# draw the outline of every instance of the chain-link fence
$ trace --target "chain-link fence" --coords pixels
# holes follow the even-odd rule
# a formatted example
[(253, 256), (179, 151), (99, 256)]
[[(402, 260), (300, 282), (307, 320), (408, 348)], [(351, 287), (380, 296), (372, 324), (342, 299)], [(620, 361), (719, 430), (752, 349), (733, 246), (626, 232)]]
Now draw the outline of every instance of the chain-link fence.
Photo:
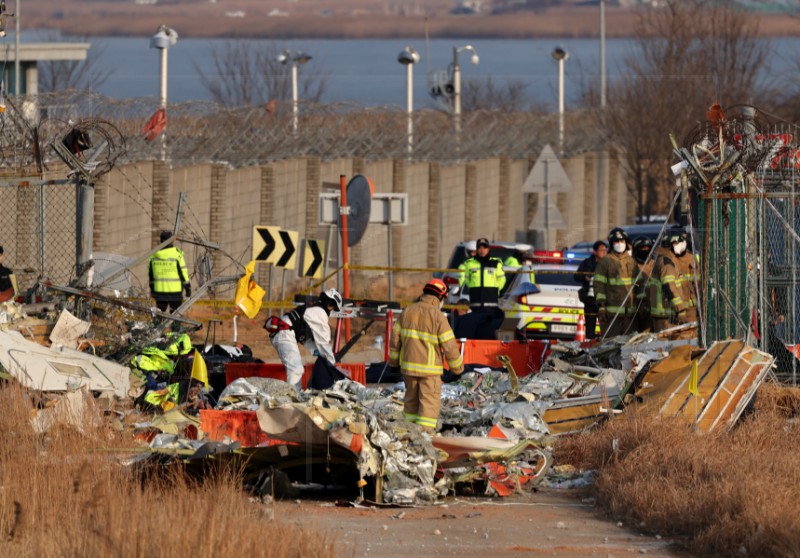
[(800, 335), (800, 293), (798, 279), (800, 268), (800, 201), (798, 187), (800, 176), (800, 128), (785, 123), (770, 121), (752, 107), (734, 107), (727, 119), (704, 124), (682, 148), (682, 156), (699, 194), (700, 247), (703, 258), (702, 278), (699, 287), (704, 308), (701, 335), (706, 344), (718, 339), (742, 337), (777, 357), (777, 374), (782, 379), (797, 384), (800, 363), (796, 357)]

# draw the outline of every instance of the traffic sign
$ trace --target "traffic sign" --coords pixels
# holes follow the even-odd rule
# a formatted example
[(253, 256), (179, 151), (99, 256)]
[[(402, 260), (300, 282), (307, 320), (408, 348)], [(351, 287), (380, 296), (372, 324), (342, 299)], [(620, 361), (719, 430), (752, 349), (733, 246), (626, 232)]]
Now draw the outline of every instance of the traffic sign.
[(325, 258), (325, 242), (312, 239), (306, 239), (305, 242), (302, 267), (302, 276), (317, 279), (321, 279), (323, 275)]
[(253, 231), (253, 260), (258, 262), (271, 263), (274, 261), (274, 257), (279, 228), (272, 226), (254, 226)]
[(542, 150), (539, 157), (531, 171), (525, 180), (522, 189), (522, 193), (536, 193), (569, 192), (574, 188), (558, 158), (550, 145), (546, 144)]
[(277, 267), (292, 269), (296, 268), (296, 257), (299, 232), (283, 230), (274, 226), (255, 226), (253, 234), (253, 259), (258, 262), (269, 263)]

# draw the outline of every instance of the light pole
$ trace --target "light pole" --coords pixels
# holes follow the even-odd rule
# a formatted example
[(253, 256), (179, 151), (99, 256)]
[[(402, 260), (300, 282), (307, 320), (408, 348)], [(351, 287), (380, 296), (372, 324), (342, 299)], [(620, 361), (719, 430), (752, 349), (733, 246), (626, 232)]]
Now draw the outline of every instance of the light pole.
[(479, 64), (479, 57), (473, 46), (467, 44), (466, 46), (453, 48), (453, 82), (454, 102), (453, 107), (455, 132), (457, 139), (460, 135), (461, 127), (461, 82), (460, 69), (458, 55), (464, 51), (472, 51), (471, 63), (475, 65)]
[(558, 132), (559, 150), (563, 154), (564, 146), (564, 62), (569, 58), (569, 54), (563, 47), (559, 46), (554, 49), (551, 54), (554, 59), (558, 62)]
[(420, 55), (412, 46), (406, 46), (404, 50), (398, 55), (398, 62), (406, 67), (406, 78), (407, 122), (407, 146), (408, 156), (411, 157), (413, 153), (413, 120), (412, 116), (413, 110), (413, 66), (420, 61)]
[(15, 93), (15, 102), (19, 102), (17, 98), (20, 94), (20, 0), (16, 0), (15, 9), (15, 63), (14, 67), (15, 87), (14, 89)]
[(292, 129), (295, 134), (298, 128), (298, 73), (297, 66), (307, 63), (313, 57), (301, 51), (292, 52), (288, 49), (277, 56), (277, 60), (282, 64), (286, 64), (291, 63), (292, 89), (292, 102), (293, 112)]
[[(179, 36), (176, 31), (162, 24), (150, 40), (150, 48), (154, 48), (160, 50), (160, 106), (166, 113), (167, 101), (167, 52), (171, 46), (175, 45)], [(166, 140), (167, 130), (166, 125), (162, 134), (162, 148), (161, 159), (166, 160)]]
[(606, 104), (606, 52), (605, 21), (605, 0), (600, 0), (600, 75), (600, 100), (601, 108), (605, 108)]

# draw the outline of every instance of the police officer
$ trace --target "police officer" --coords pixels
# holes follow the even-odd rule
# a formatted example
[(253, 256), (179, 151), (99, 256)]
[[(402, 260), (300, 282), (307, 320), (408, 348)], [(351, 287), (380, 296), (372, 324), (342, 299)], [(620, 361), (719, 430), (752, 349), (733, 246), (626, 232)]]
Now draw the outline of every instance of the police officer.
[(470, 305), (473, 308), (497, 307), (499, 294), (506, 282), (506, 278), (503, 268), (503, 261), (498, 258), (489, 256), (490, 244), (487, 238), (479, 238), (476, 243), (476, 255), (466, 260), (458, 267), (459, 273), (459, 285), (469, 287)]
[(301, 386), (304, 369), (298, 345), (303, 344), (310, 353), (315, 351), (332, 365), (335, 365), (335, 357), (331, 344), (331, 333), (329, 323), (329, 315), (334, 310), (341, 311), (343, 302), (340, 294), (335, 288), (330, 288), (320, 294), (319, 299), (310, 306), (302, 305), (285, 314), (279, 319), (269, 319), (265, 327), (270, 333), (271, 342), (286, 370), (287, 382), (299, 390)]
[[(149, 262), (149, 282), (151, 294), (155, 300), (159, 310), (167, 312), (169, 308), (175, 311), (183, 302), (183, 292), (185, 291), (187, 297), (191, 296), (191, 289), (187, 267), (182, 250), (170, 244), (151, 256)], [(160, 243), (166, 242), (172, 235), (172, 231), (162, 231), (160, 235)]]
[(596, 268), (594, 278), (594, 286), (595, 296), (598, 307), (598, 316), (603, 336), (610, 337), (628, 333), (636, 329), (634, 324), (637, 308), (637, 301), (633, 289), (633, 283), (638, 274), (638, 267), (632, 256), (628, 253), (630, 241), (628, 234), (622, 229), (617, 227), (611, 230), (608, 237), (610, 248), (609, 254), (599, 261)]

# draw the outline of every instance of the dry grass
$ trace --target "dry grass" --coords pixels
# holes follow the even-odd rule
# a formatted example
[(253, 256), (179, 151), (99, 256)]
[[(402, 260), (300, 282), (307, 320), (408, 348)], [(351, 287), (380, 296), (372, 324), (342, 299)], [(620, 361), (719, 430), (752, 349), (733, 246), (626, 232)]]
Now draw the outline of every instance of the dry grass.
[(598, 503), (619, 519), (639, 525), (649, 532), (680, 537), (693, 554), (705, 556), (800, 556), (800, 424), (794, 418), (800, 398), (797, 390), (764, 385), (759, 392), (760, 401), (755, 412), (745, 418), (731, 432), (700, 436), (684, 425), (674, 421), (656, 420), (631, 408), (594, 432), (563, 441), (557, 448), (559, 461), (600, 470), (595, 489)]
[(0, 392), (0, 517), (0, 554), (4, 556), (258, 556), (283, 557), (334, 556), (335, 537), (312, 532), (313, 526), (297, 526), (271, 520), (272, 506), (252, 503), (240, 490), (240, 478), (235, 472), (222, 472), (198, 483), (189, 482), (178, 470), (169, 480), (143, 483), (127, 474), (117, 463), (112, 453), (96, 449), (127, 445), (119, 433), (103, 428), (82, 436), (67, 427), (53, 430), (44, 436), (37, 436), (30, 427), (31, 404), (25, 392), (16, 387), (1, 387)]

